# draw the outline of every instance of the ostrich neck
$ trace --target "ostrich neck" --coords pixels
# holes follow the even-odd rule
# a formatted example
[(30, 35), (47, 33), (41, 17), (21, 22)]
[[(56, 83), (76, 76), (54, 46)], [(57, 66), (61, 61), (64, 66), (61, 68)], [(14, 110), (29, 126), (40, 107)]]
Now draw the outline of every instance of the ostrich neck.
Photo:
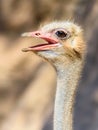
[(54, 118), (54, 130), (73, 130), (73, 106), (75, 98), (75, 94), (77, 86), (78, 81), (80, 76), (80, 73), (82, 68), (81, 65), (82, 67), (82, 62), (79, 60), (77, 60), (72, 63), (67, 65), (67, 66), (62, 64), (61, 66), (56, 66), (58, 75), (57, 80), (57, 87), (55, 103)]

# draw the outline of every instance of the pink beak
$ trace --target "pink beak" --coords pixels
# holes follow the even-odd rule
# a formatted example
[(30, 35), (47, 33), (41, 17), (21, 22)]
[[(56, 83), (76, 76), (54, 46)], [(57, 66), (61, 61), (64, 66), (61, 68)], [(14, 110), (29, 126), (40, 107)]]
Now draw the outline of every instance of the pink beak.
[(51, 33), (45, 33), (41, 31), (33, 31), (35, 32), (24, 33), (23, 36), (37, 37), (45, 40), (47, 43), (43, 44), (39, 44), (34, 46), (31, 46), (27, 48), (25, 48), (22, 50), (26, 52), (29, 51), (36, 51), (49, 50), (49, 49), (57, 47), (59, 45), (58, 41), (59, 43), (58, 39), (54, 38), (56, 37), (53, 37)]

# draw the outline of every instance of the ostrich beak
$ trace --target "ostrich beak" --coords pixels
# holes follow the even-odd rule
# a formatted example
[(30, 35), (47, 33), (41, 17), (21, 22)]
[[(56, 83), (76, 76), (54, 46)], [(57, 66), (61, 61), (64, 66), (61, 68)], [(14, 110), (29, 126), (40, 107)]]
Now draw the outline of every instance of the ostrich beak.
[(36, 37), (42, 39), (46, 41), (46, 43), (40, 44), (33, 46), (31, 46), (27, 48), (22, 49), (22, 51), (26, 52), (29, 51), (39, 51), (48, 50), (52, 48), (58, 47), (60, 44), (57, 38), (53, 37), (51, 33), (45, 33), (41, 31), (34, 31), (36, 32), (31, 32), (22, 34), (22, 36), (31, 37)]

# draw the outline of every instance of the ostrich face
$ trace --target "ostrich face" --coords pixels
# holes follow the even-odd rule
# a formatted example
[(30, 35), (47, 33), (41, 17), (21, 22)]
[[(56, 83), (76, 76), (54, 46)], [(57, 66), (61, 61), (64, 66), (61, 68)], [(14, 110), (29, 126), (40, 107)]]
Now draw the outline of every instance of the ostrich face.
[(32, 51), (36, 53), (42, 57), (44, 57), (44, 58), (52, 61), (55, 62), (59, 60), (60, 62), (62, 59), (62, 63), (64, 61), (66, 57), (73, 59), (77, 57), (77, 58), (81, 58), (83, 53), (84, 48), (84, 44), (82, 36), (82, 31), (80, 27), (70, 22), (54, 22), (49, 24), (48, 24), (44, 26), (38, 31), (28, 33), (24, 33), (23, 36), (28, 36), (37, 37), (45, 40), (45, 43), (36, 45), (35, 46), (31, 46), (27, 48), (26, 48), (22, 50), (26, 52), (28, 51)]

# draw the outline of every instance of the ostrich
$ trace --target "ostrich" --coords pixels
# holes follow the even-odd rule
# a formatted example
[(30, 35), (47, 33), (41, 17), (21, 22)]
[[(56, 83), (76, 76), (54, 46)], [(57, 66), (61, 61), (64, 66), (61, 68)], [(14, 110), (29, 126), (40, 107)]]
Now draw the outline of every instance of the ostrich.
[(56, 70), (57, 74), (57, 86), (55, 102), (54, 115), (54, 130), (73, 130), (73, 110), (75, 99), (76, 92), (79, 79), (80, 79), (81, 71), (83, 67), (85, 56), (85, 52), (86, 48), (83, 36), (83, 32), (80, 26), (77, 25), (72, 22), (66, 21), (58, 22), (56, 21), (43, 26), (37, 31), (25, 33), (21, 36), (26, 36), (35, 37), (39, 38), (44, 39), (45, 42), (42, 44), (36, 44), (38, 45), (28, 47), (23, 49), (24, 52), (32, 51), (38, 55), (49, 61)]

